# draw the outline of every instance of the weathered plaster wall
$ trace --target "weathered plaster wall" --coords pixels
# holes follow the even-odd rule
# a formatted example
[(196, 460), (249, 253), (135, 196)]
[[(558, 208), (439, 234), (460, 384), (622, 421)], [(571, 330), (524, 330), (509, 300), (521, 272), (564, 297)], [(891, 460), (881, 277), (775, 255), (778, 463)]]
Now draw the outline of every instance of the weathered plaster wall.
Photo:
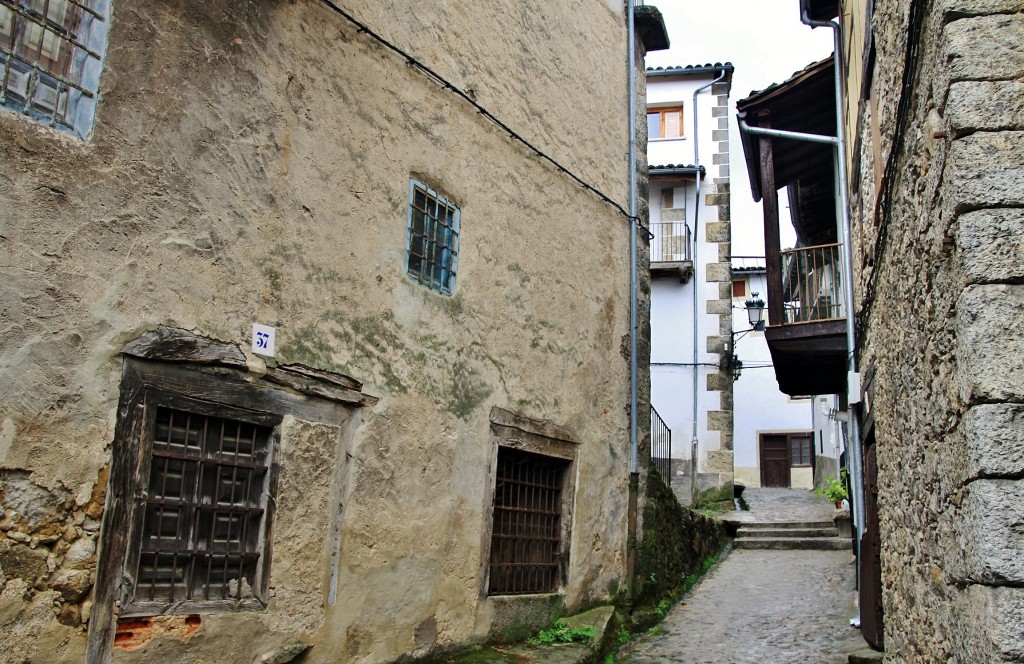
[[(0, 358), (0, 470), (4, 484), (0, 650), (4, 657), (80, 661), (88, 603), (69, 590), (54, 607), (59, 576), (90, 572), (105, 467), (109, 464), (123, 343), (163, 323), (247, 346), (253, 321), (277, 326), (278, 359), (355, 375), (380, 401), (347, 438), (338, 603), (325, 606), (331, 507), (319, 493), (327, 481), (302, 449), (292, 451), (303, 481), (282, 482), (280, 501), (296, 508), (277, 533), (270, 586), (282, 586), (265, 616), (205, 618), (188, 640), (190, 656), (249, 662), (264, 649), (301, 640), (314, 643), (310, 661), (378, 662), (487, 634), (490, 607), (480, 599), (481, 527), (490, 502), (488, 412), (495, 405), (567, 428), (580, 442), (574, 533), (564, 602), (570, 607), (606, 599), (624, 573), (627, 470), (628, 225), (619, 213), (525, 151), (466, 104), (312, 0), (116, 2), (96, 124), (90, 143), (80, 143), (9, 113), (0, 114), (0, 324), (4, 337)], [(409, 5), (350, 1), (345, 7), (474, 96), (511, 126), (617, 201), (627, 202), (625, 28), (622, 7), (591, 0), (569, 5), (506, 2)], [(462, 237), (456, 293), (443, 298), (414, 283), (403, 274), (408, 181), (411, 174), (438, 188), (462, 208)], [(179, 647), (172, 629), (140, 650), (114, 656), (131, 662)], [(44, 495), (22, 509), (9, 486)], [(42, 504), (48, 526), (20, 526)], [(583, 236), (586, 250), (565, 250)], [(297, 505), (298, 486), (312, 502)]]
[[(878, 455), (886, 659), (903, 662), (1019, 662), (1024, 654), (1022, 614), (1024, 545), (1018, 527), (1024, 517), (1024, 451), (1020, 410), (1024, 346), (1020, 334), (1024, 305), (1020, 283), (1024, 275), (1024, 232), (1019, 213), (1024, 201), (1021, 100), (1020, 78), (1024, 73), (1024, 4), (1018, 1), (941, 1), (929, 4), (921, 32), (919, 61), (910, 93), (907, 131), (901, 144), (893, 146), (904, 64), (909, 2), (876, 3), (874, 23), (878, 50), (872, 85), (873, 99), (863, 101), (859, 138), (860, 179), (855, 198), (859, 305), (868, 309), (862, 336), (861, 371), (875, 371), (874, 411)], [(874, 214), (879, 193), (874, 186), (890, 150), (896, 152), (891, 214), (884, 226)]]

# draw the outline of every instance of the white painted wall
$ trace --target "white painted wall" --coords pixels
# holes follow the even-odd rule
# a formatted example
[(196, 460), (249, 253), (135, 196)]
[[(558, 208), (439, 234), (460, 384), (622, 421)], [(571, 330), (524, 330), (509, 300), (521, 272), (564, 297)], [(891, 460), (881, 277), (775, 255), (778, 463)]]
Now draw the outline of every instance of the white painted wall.
[[(683, 109), (684, 136), (680, 138), (658, 139), (650, 140), (648, 144), (648, 163), (652, 165), (663, 165), (667, 164), (688, 165), (695, 163), (693, 132), (694, 125), (693, 102), (693, 94), (695, 90), (713, 80), (714, 76), (710, 74), (705, 75), (684, 77), (665, 77), (653, 76), (647, 78), (647, 106), (651, 108), (682, 105)], [(712, 118), (711, 109), (715, 103), (709, 89), (703, 91), (698, 99), (699, 146), (701, 151), (701, 160), (710, 172), (712, 150), (711, 133), (712, 129), (717, 128), (716, 118)]]
[(828, 417), (828, 411), (835, 411), (839, 409), (839, 398), (835, 395), (817, 395), (815, 399), (815, 407), (813, 413), (813, 429), (815, 433), (816, 454), (838, 460), (845, 449), (842, 428), (844, 424)]
[[(706, 391), (707, 377), (718, 366), (719, 354), (706, 352), (705, 337), (718, 334), (718, 317), (706, 313), (706, 301), (718, 298), (718, 284), (704, 282), (707, 262), (718, 262), (717, 244), (703, 242), (705, 223), (717, 221), (717, 208), (704, 205), (706, 195), (714, 192), (714, 184), (710, 180), (718, 169), (712, 166), (712, 154), (716, 147), (712, 140), (712, 130), (717, 128), (717, 119), (711, 117), (711, 108), (717, 103), (708, 88), (698, 99), (701, 160), (708, 173), (708, 180), (702, 182), (702, 196), (696, 196), (695, 183), (650, 183), (650, 218), (655, 234), (661, 218), (662, 191), (667, 187), (674, 187), (674, 208), (685, 206), (687, 225), (693, 232), (694, 212), (699, 204), (697, 260), (694, 266), (694, 276), (683, 285), (676, 276), (659, 276), (652, 281), (651, 310), (652, 345), (652, 404), (672, 431), (673, 459), (689, 459), (693, 434), (693, 388), (694, 370), (697, 374), (698, 467), (702, 471), (708, 450), (721, 449), (720, 432), (707, 430), (707, 412), (721, 407), (720, 393)], [(651, 140), (648, 146), (648, 163), (652, 165), (689, 165), (695, 163), (693, 132), (693, 92), (699, 87), (713, 80), (713, 74), (668, 81), (663, 77), (650, 77), (647, 82), (648, 107), (683, 105), (684, 112), (684, 138)], [(693, 300), (695, 287), (698, 295), (698, 364), (709, 365), (693, 367)]]
[[(779, 391), (769, 349), (763, 332), (752, 331), (741, 337), (736, 344), (736, 353), (744, 366), (740, 378), (734, 385), (734, 465), (735, 481), (750, 486), (760, 486), (759, 434), (810, 431), (815, 427), (812, 417), (813, 399), (793, 399)], [(733, 298), (733, 323), (737, 334), (750, 328), (744, 304), (754, 291), (767, 301), (766, 278), (764, 274), (746, 274), (734, 272), (734, 280), (746, 280), (746, 296)], [(791, 480), (792, 486), (811, 486), (810, 472), (793, 469)]]

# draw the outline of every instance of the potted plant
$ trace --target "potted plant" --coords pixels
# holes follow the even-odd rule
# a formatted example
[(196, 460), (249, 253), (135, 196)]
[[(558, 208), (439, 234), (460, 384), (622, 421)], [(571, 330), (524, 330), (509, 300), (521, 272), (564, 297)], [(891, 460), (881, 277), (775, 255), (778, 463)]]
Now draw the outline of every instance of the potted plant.
[(834, 503), (837, 508), (841, 508), (843, 500), (848, 499), (848, 492), (846, 486), (846, 478), (847, 474), (844, 469), (841, 473), (841, 480), (831, 476), (827, 477), (824, 486), (816, 490), (816, 493), (825, 497)]

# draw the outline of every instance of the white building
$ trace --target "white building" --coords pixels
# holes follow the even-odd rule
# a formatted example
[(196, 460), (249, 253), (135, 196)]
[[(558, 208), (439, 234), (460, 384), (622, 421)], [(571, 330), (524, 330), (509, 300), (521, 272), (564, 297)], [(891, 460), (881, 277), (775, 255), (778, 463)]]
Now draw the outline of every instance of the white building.
[(734, 480), (748, 486), (786, 486), (805, 489), (820, 484), (826, 474), (834, 475), (842, 444), (835, 421), (827, 415), (839, 407), (833, 396), (792, 398), (780, 391), (763, 331), (751, 331), (744, 303), (756, 293), (767, 300), (764, 258), (744, 259), (732, 257), (730, 208), (729, 103), (733, 66), (720, 64), (647, 69), (648, 157), (650, 180), (651, 263), (652, 405), (672, 433), (673, 480), (690, 473), (694, 450), (701, 489)]
[(731, 63), (647, 69), (647, 80), (650, 192), (651, 252), (652, 404), (672, 432), (672, 456), (677, 473), (689, 472), (694, 449), (702, 488), (733, 480), (732, 379), (722, 360), (732, 332), (729, 200), (729, 97), (733, 68)]
[[(751, 330), (746, 301), (766, 300), (767, 292), (764, 257), (733, 257), (733, 312), (735, 336), (735, 355), (741, 368), (734, 386), (734, 444), (735, 482), (750, 486), (786, 486), (796, 488), (811, 488), (820, 472), (815, 469), (827, 459), (832, 459), (834, 473), (835, 446), (834, 421), (828, 419), (827, 414), (834, 405), (832, 396), (792, 398), (779, 390), (768, 347), (763, 330)], [(819, 404), (824, 399), (825, 411)]]

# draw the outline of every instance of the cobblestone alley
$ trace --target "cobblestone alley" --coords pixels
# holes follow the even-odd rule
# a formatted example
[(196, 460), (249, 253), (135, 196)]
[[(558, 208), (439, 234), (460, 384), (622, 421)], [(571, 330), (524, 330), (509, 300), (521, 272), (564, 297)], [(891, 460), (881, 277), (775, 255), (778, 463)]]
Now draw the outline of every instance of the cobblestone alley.
[[(632, 664), (675, 662), (690, 664), (733, 664), (834, 663), (847, 662), (847, 654), (865, 647), (859, 631), (849, 626), (849, 618), (854, 615), (855, 568), (851, 550), (780, 550), (740, 549), (732, 551), (666, 618), (661, 626), (623, 651), (617, 661)], [(830, 520), (833, 507), (809, 492), (800, 490), (748, 489), (751, 512), (737, 514), (743, 522), (819, 521), (826, 515)]]

